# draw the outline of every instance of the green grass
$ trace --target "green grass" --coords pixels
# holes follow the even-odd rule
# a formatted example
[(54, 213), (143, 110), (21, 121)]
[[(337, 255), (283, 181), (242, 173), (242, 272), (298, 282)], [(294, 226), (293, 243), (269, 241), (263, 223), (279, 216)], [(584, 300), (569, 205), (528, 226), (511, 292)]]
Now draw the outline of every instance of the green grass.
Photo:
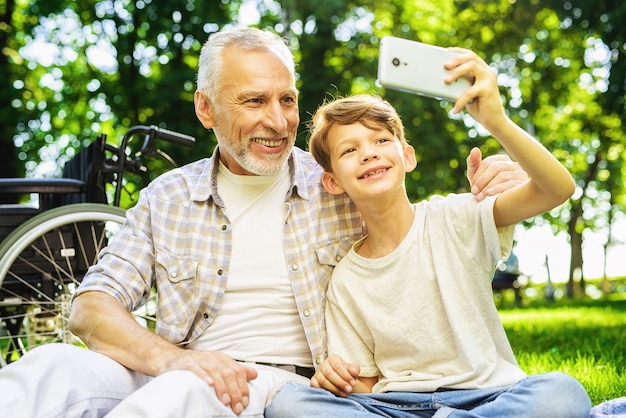
[(547, 303), (525, 298), (525, 307), (515, 307), (511, 295), (505, 295), (510, 298), (501, 302), (499, 311), (508, 336), (521, 368), (529, 374), (535, 374), (553, 371), (561, 371), (578, 379), (587, 390), (594, 405), (609, 399), (626, 396), (626, 323), (626, 293), (614, 293), (610, 297), (597, 300), (571, 301), (561, 299), (557, 302)]
[(626, 339), (626, 295), (622, 294), (611, 299), (576, 301), (561, 301), (549, 304), (530, 302), (530, 306), (515, 308), (505, 304), (500, 309), (500, 314), (508, 336), (521, 368), (529, 374), (535, 374), (553, 371), (561, 371), (578, 379), (587, 390), (594, 404), (626, 395), (626, 354), (624, 343)]

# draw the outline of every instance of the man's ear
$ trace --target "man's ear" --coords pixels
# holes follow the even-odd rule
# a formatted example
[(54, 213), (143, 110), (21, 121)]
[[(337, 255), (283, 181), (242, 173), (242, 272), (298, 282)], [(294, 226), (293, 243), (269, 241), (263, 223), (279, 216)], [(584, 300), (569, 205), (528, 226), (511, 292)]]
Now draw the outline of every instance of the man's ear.
[(345, 191), (339, 184), (334, 177), (332, 173), (324, 172), (322, 176), (322, 183), (324, 187), (329, 193), (337, 195), (345, 193)]
[(200, 90), (196, 90), (194, 94), (194, 102), (195, 112), (197, 117), (201, 123), (206, 129), (210, 129), (214, 127), (215, 123), (214, 116), (214, 108), (212, 103), (208, 97), (204, 92)]
[(404, 154), (405, 168), (405, 172), (409, 172), (413, 170), (417, 167), (417, 163), (414, 148), (410, 145), (406, 145), (403, 152)]

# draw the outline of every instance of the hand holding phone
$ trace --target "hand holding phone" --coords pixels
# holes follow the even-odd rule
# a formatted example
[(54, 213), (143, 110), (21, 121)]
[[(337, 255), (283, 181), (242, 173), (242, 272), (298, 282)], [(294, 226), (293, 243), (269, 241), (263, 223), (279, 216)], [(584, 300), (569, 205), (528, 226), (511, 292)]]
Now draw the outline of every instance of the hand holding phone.
[(449, 49), (391, 36), (386, 36), (381, 39), (380, 44), (378, 68), (378, 80), (383, 87), (412, 93), (434, 98), (451, 101), (455, 101), (471, 84), (467, 78), (460, 78), (450, 84), (445, 84), (444, 79), (449, 75), (449, 71), (444, 68), (444, 64), (459, 54)]

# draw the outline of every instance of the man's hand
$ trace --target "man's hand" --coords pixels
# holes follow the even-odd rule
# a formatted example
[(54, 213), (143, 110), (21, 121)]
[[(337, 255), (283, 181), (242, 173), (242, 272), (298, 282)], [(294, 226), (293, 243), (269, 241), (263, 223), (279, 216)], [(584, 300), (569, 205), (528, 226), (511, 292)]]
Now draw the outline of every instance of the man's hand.
[(81, 338), (90, 349), (104, 354), (130, 369), (152, 376), (156, 376), (172, 370), (187, 370), (193, 372), (215, 389), (216, 395), (224, 405), (230, 406), (235, 414), (240, 414), (249, 403), (249, 394), (248, 381), (257, 378), (256, 369), (240, 364), (221, 352), (198, 351), (185, 349), (172, 344), (153, 332), (141, 326), (129, 312), (115, 299), (109, 295), (98, 291), (91, 291), (79, 295), (73, 302), (70, 318), (70, 327), (73, 333)]
[(213, 387), (219, 400), (225, 405), (230, 407), (235, 414), (239, 415), (249, 405), (249, 390), (248, 381), (255, 379), (258, 374), (257, 370), (235, 361), (228, 356), (221, 352), (214, 352), (179, 349), (174, 356), (166, 356), (170, 359), (162, 364), (159, 374), (173, 370), (187, 370), (193, 372), (201, 378), (209, 385)]
[(352, 392), (357, 383), (357, 379), (361, 369), (358, 365), (346, 363), (339, 355), (331, 355), (321, 363), (315, 374), (311, 379), (311, 386), (328, 390), (338, 396), (345, 397)]
[(467, 177), (471, 187), (471, 191), (475, 196), (478, 201), (482, 201), (488, 196), (495, 195), (514, 187), (528, 180), (528, 175), (518, 164), (510, 159), (507, 155), (501, 154), (492, 155), (482, 159), (481, 151), (477, 148), (473, 148), (467, 158)]

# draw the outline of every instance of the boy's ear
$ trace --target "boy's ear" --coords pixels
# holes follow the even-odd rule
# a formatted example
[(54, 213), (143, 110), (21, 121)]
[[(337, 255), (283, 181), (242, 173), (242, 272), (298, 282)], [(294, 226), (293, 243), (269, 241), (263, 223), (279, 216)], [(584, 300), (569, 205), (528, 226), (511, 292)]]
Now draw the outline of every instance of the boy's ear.
[(414, 148), (410, 145), (406, 145), (404, 148), (405, 171), (405, 172), (409, 172), (413, 170), (417, 167), (417, 163)]
[(322, 183), (324, 187), (329, 193), (337, 195), (344, 193), (345, 191), (339, 184), (331, 173), (325, 171), (322, 176)]
[(194, 94), (194, 106), (196, 115), (199, 120), (203, 126), (207, 129), (213, 128), (215, 124), (213, 104), (212, 103), (204, 92), (200, 90), (196, 90)]

